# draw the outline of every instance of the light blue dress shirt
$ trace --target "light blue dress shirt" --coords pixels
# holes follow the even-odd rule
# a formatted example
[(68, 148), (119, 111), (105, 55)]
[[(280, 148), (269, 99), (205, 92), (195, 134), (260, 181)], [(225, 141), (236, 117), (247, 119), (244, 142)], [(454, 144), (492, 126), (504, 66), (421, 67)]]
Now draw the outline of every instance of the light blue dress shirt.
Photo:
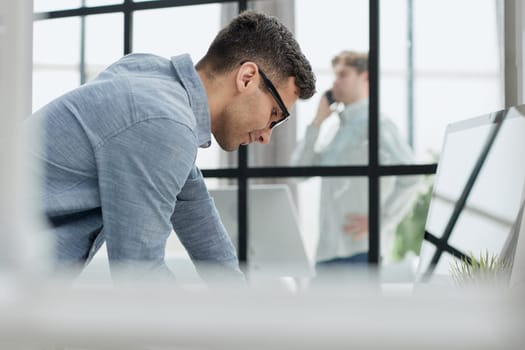
[[(316, 256), (318, 262), (347, 257), (368, 252), (368, 237), (356, 240), (352, 235), (345, 233), (343, 228), (347, 221), (347, 214), (357, 214), (368, 215), (368, 179), (364, 177), (327, 177), (322, 179), (321, 187), (319, 239)], [(362, 166), (368, 164), (368, 98), (346, 106), (338, 115), (339, 123), (333, 137), (324, 147), (318, 148), (320, 128), (310, 125), (307, 129), (304, 139), (293, 153), (292, 165), (309, 166), (333, 166), (342, 165)], [(419, 176), (387, 176), (380, 179), (381, 196), (380, 201), (381, 249), (383, 258), (388, 262), (396, 226), (410, 208), (417, 194), (421, 182)], [(412, 150), (400, 135), (394, 123), (384, 116), (380, 116), (379, 159), (381, 165), (411, 164), (414, 160)]]
[(150, 274), (172, 275), (164, 262), (166, 240), (173, 228), (194, 262), (210, 264), (234, 275), (241, 275), (234, 247), (220, 219), (195, 162), (199, 147), (207, 147), (211, 144), (210, 117), (206, 92), (189, 56), (183, 55), (174, 57), (170, 60), (151, 55), (130, 54), (113, 64), (92, 81), (56, 99), (35, 113), (26, 123), (31, 127), (40, 128), (44, 133), (43, 145), (31, 151), (42, 162), (44, 171), (42, 202), (44, 212), (52, 224), (52, 233), (56, 243), (56, 259), (59, 266), (84, 266), (105, 241), (112, 273), (119, 267), (127, 267), (138, 279)]

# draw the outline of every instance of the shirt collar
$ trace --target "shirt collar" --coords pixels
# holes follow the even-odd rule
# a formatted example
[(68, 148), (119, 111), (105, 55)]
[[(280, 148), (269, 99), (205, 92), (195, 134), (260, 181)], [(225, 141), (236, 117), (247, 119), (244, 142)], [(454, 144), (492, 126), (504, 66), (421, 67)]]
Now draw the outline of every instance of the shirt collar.
[(339, 114), (341, 122), (345, 123), (354, 122), (358, 122), (364, 118), (368, 119), (368, 111), (369, 103), (368, 98), (363, 99), (345, 106), (345, 108)]
[(190, 57), (189, 54), (182, 54), (171, 58), (172, 64), (179, 79), (188, 94), (190, 106), (195, 116), (197, 125), (196, 130), (199, 146), (205, 148), (209, 147), (211, 144), (211, 133), (210, 116), (207, 95), (203, 85)]

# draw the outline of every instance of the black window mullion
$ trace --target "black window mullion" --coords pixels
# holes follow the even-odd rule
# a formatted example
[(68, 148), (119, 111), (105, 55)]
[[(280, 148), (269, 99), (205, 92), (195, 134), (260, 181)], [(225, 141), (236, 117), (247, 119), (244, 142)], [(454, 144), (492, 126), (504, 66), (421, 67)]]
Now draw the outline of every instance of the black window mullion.
[(368, 258), (369, 264), (378, 264), (379, 260), (380, 242), (380, 218), (379, 213), (380, 209), (379, 202), (380, 195), (379, 180), (379, 142), (378, 138), (379, 132), (379, 36), (379, 0), (369, 0), (369, 89), (369, 140), (369, 166), (370, 168), (369, 177), (369, 249)]
[[(309, 177), (320, 176), (324, 177), (341, 176), (368, 176), (370, 171), (369, 166), (340, 166), (334, 167), (313, 166), (309, 167), (250, 167), (245, 169), (247, 178), (295, 177)], [(377, 168), (378, 176), (427, 175), (431, 175), (436, 173), (437, 164), (422, 164), (420, 165), (402, 165), (380, 166)], [(202, 169), (202, 172), (205, 177), (216, 178), (238, 178), (238, 168), (224, 168), (222, 169)]]
[(240, 147), (238, 153), (238, 255), (240, 263), (247, 263), (248, 230), (248, 194), (247, 187), (248, 189), (247, 176), (248, 152), (247, 147)]
[[(248, 147), (240, 147), (238, 153), (238, 256), (240, 264), (245, 264), (247, 261), (248, 233), (248, 190), (247, 174), (248, 162)], [(238, 3), (238, 12), (241, 13), (247, 9), (247, 0), (240, 0)]]
[(133, 35), (133, 4), (132, 0), (124, 0), (124, 6), (123, 10), (124, 16), (124, 55), (131, 53), (133, 49), (132, 45)]
[(239, 0), (238, 3), (238, 9), (239, 13), (240, 13), (247, 10), (247, 2), (249, 1), (245, 0)]

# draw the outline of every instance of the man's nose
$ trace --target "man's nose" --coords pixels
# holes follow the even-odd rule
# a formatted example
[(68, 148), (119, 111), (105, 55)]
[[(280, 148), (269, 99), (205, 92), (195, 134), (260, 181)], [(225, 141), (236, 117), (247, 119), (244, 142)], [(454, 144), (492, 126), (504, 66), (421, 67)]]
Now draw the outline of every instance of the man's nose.
[(255, 141), (262, 144), (267, 144), (269, 143), (271, 138), (272, 131), (273, 130), (268, 127), (267, 129), (259, 131), (256, 135), (256, 139)]

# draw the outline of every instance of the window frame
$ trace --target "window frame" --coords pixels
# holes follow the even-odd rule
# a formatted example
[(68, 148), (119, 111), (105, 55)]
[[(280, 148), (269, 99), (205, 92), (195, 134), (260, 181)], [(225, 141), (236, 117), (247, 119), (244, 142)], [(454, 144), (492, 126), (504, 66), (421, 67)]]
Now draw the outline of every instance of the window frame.
[[(364, 176), (368, 178), (369, 204), (369, 251), (368, 258), (369, 264), (378, 265), (380, 260), (380, 195), (379, 178), (386, 176), (421, 175), (436, 174), (437, 163), (398, 165), (383, 165), (379, 164), (379, 94), (380, 89), (379, 56), (380, 39), (379, 32), (380, 20), (379, 16), (380, 6), (379, 0), (369, 0), (369, 123), (369, 164), (364, 166), (335, 166), (325, 167), (321, 166), (303, 167), (250, 167), (248, 161), (248, 147), (239, 147), (237, 167), (217, 169), (202, 169), (203, 177), (210, 178), (235, 179), (238, 185), (238, 253), (239, 261), (243, 264), (247, 262), (248, 230), (248, 183), (250, 179), (263, 178), (279, 178), (320, 176), (324, 177), (343, 176)], [(34, 21), (71, 17), (81, 17), (81, 26), (85, 25), (84, 16), (100, 14), (117, 13), (122, 13), (124, 17), (124, 47), (123, 54), (132, 53), (133, 31), (133, 13), (140, 10), (170, 8), (182, 6), (200, 5), (218, 3), (237, 3), (239, 13), (248, 9), (248, 0), (157, 0), (142, 2), (134, 2), (130, 0), (124, 0), (119, 4), (90, 7), (84, 6), (72, 9), (35, 13)], [(79, 49), (81, 53), (81, 62), (84, 62), (84, 49), (85, 41), (81, 35)], [(81, 64), (79, 68), (81, 77), (85, 77), (85, 64)], [(81, 27), (81, 34), (86, 31)], [(82, 78), (81, 83), (86, 79)]]

